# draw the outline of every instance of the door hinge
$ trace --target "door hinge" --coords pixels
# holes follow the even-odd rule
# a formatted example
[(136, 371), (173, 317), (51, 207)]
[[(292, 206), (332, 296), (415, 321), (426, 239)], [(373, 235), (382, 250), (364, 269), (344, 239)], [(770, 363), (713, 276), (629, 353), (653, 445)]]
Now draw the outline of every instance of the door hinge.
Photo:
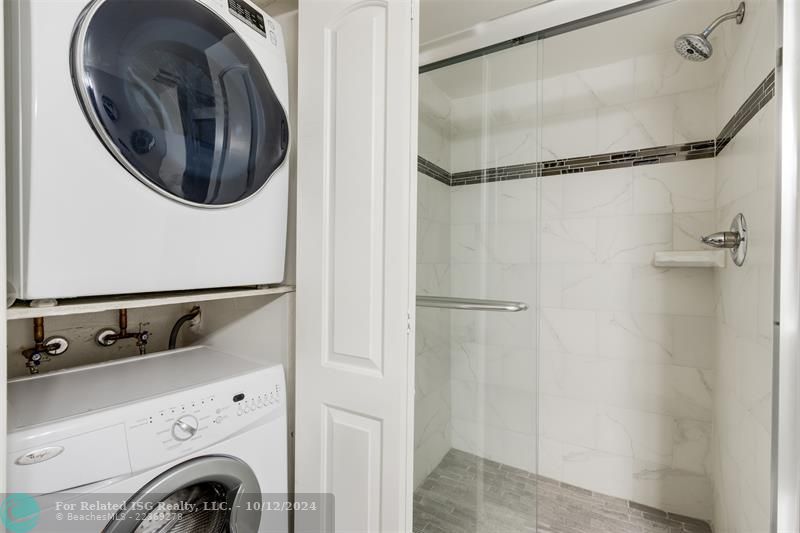
[(407, 336), (410, 336), (412, 332), (412, 317), (410, 313), (408, 313), (407, 316)]

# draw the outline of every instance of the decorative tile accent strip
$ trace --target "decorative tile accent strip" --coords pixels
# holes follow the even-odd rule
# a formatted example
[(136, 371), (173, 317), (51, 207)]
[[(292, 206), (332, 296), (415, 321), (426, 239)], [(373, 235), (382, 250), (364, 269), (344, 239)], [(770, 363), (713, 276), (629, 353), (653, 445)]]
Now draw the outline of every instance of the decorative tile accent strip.
[(544, 162), (483, 169), (452, 174), (450, 182), (452, 186), (540, 177), (586, 172), (697, 159), (715, 157), (715, 140), (696, 142), (651, 148), (545, 161)]
[(418, 172), (422, 173), (443, 183), (449, 186), (451, 185), (451, 174), (446, 170), (425, 159), (418, 155)]
[(716, 157), (735, 136), (774, 96), (775, 74), (774, 69), (741, 106), (715, 139), (642, 149), (505, 166), (488, 168), (452, 173), (419, 156), (418, 159), (418, 171), (450, 186), (466, 185), (577, 173), (655, 164), (710, 158)]
[(718, 155), (744, 126), (773, 98), (775, 90), (775, 72), (773, 69), (765, 79), (747, 99), (723, 128), (716, 140), (717, 141), (716, 154)]

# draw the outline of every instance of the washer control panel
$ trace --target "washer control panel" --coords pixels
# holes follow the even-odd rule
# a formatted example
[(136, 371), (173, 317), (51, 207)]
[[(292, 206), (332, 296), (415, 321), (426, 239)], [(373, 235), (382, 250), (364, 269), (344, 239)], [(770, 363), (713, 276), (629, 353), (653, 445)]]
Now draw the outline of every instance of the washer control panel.
[(151, 400), (137, 405), (137, 414), (126, 423), (131, 458), (134, 468), (144, 468), (166, 462), (211, 445), (265, 418), (274, 418), (285, 415), (283, 372), (280, 367), (273, 367), (250, 375)]

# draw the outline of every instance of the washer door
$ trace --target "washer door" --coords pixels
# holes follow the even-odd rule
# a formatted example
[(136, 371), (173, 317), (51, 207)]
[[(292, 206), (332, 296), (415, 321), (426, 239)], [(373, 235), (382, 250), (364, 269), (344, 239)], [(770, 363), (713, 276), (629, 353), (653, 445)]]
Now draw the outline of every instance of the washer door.
[(96, 0), (85, 9), (73, 35), (71, 68), (75, 87), (87, 118), (104, 145), (127, 170), (145, 184), (175, 200), (197, 206), (218, 207), (239, 203), (257, 193), (286, 159), (289, 141), (287, 116), (262, 67), (248, 46), (226, 21), (196, 0)]
[(126, 502), (125, 508), (116, 513), (115, 519), (104, 528), (103, 533), (164, 533), (193, 532), (216, 533), (258, 533), (261, 516), (259, 502), (261, 498), (259, 485), (253, 471), (240, 460), (225, 456), (208, 456), (194, 459), (174, 467), (154, 479)]

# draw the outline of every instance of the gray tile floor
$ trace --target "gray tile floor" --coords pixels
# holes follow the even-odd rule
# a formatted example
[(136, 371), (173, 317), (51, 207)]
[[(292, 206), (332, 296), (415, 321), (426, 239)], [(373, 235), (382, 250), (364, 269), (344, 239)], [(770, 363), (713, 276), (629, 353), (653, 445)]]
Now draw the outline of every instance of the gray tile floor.
[(414, 533), (515, 533), (520, 532), (543, 533), (711, 533), (709, 525), (702, 521), (669, 513), (624, 500), (596, 493), (478, 457), (458, 450), (451, 450), (414, 493)]

